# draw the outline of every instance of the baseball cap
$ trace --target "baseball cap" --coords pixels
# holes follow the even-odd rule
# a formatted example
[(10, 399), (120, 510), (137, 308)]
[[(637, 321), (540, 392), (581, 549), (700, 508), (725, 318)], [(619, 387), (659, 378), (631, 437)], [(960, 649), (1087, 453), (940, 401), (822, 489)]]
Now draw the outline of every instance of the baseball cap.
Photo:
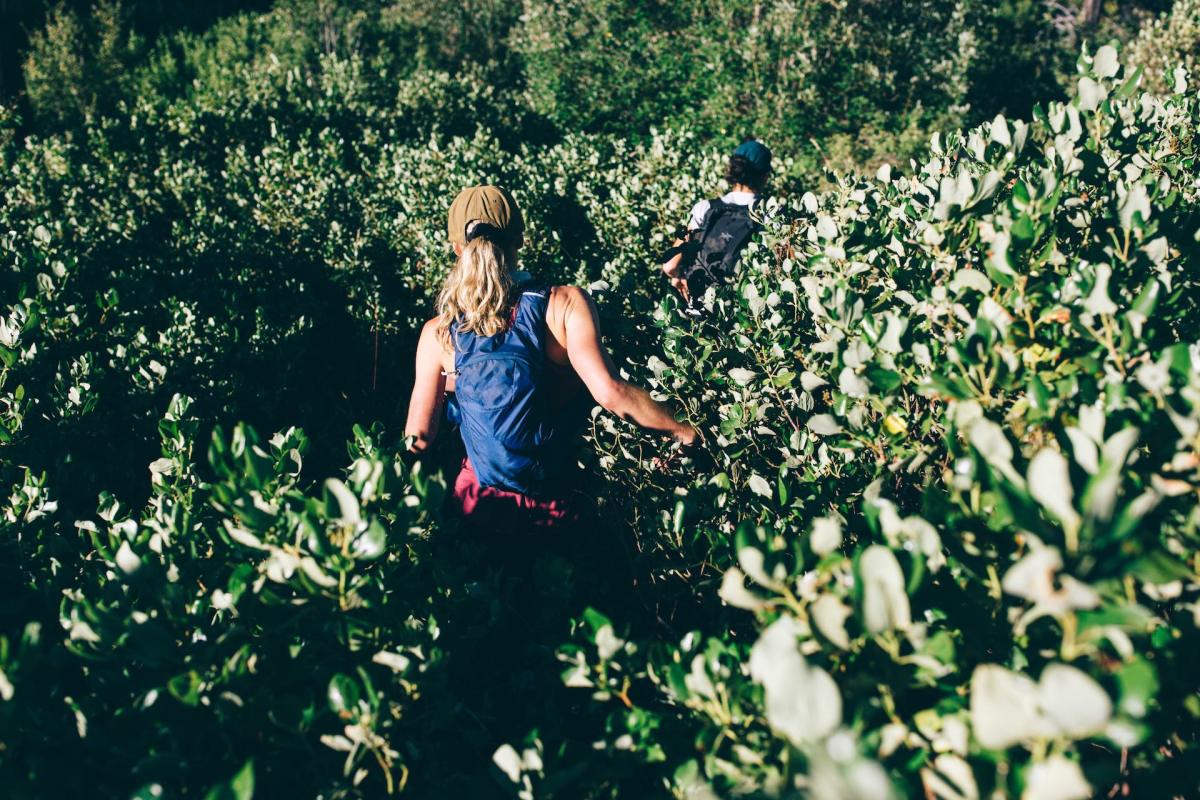
[(742, 143), (733, 151), (732, 155), (744, 157), (757, 171), (764, 173), (770, 170), (772, 156), (771, 152), (765, 145), (755, 140), (751, 139)]
[(508, 191), (493, 185), (480, 185), (466, 188), (459, 193), (450, 206), (447, 223), (448, 238), (453, 243), (465, 243), (465, 231), (468, 223), (476, 220), (488, 223), (510, 237), (518, 236), (524, 233), (524, 224), (521, 212), (515, 200)]

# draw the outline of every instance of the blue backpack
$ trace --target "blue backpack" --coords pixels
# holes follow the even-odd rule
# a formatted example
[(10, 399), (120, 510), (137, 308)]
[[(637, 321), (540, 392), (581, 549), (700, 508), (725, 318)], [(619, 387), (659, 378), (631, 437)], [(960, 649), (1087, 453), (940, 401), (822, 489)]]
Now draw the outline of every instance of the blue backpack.
[[(576, 401), (561, 411), (551, 411), (545, 387), (546, 359), (545, 353), (546, 319), (549, 291), (545, 286), (526, 286), (520, 292), (509, 328), (489, 338), (458, 330), (456, 323), (451, 326), (456, 380), (455, 403), (450, 410), (451, 420), (459, 422), (466, 451), (481, 486), (491, 486), (534, 496), (548, 492), (554, 482), (570, 472), (571, 445), (584, 416), (578, 412), (582, 404)], [(582, 400), (590, 404), (588, 393), (581, 390)]]

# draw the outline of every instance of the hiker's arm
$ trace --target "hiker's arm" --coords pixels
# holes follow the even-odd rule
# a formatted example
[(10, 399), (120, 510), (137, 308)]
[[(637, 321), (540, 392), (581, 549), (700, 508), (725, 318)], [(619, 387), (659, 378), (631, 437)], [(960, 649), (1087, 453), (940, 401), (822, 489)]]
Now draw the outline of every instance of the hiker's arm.
[(677, 235), (671, 247), (679, 251), (660, 266), (672, 286), (686, 301), (690, 302), (686, 281), (681, 274), (681, 269), (684, 253), (682, 246), (689, 242), (692, 237), (692, 233), (702, 227), (704, 218), (709, 206), (708, 202), (701, 200), (691, 210), (686, 228), (687, 232), (681, 237)]
[[(682, 277), (680, 268), (684, 253), (680, 252), (667, 262), (662, 265), (663, 271), (667, 278), (670, 285), (683, 299), (685, 303), (690, 303), (691, 299), (686, 279)], [(682, 240), (678, 240), (675, 246), (681, 243)]]
[(437, 336), (435, 320), (430, 320), (423, 328), (417, 349), (415, 377), (404, 435), (415, 437), (411, 447), (414, 452), (423, 451), (430, 445), (437, 435), (442, 407), (445, 399), (446, 377), (443, 373), (443, 347)]
[[(678, 252), (667, 261), (662, 264), (662, 270), (667, 277), (673, 279), (678, 277), (679, 269), (683, 256), (682, 250)], [(678, 248), (685, 243), (686, 239), (676, 238), (672, 245), (672, 249)]]
[(677, 238), (671, 247), (680, 251), (661, 265), (663, 272), (670, 284), (683, 298), (685, 302), (691, 302), (686, 281), (681, 274), (681, 268), (684, 252), (681, 247), (688, 240)]
[[(708, 203), (702, 200), (696, 203), (690, 211), (686, 229), (682, 236), (677, 234), (672, 245), (672, 249), (679, 248), (690, 240), (692, 232), (702, 227), (703, 217), (707, 210)], [(679, 271), (683, 256), (682, 250), (661, 265), (665, 275), (674, 283), (680, 278)]]
[(691, 444), (698, 434), (692, 426), (677, 422), (667, 407), (653, 399), (648, 392), (621, 379), (601, 344), (597, 312), (589, 296), (577, 287), (563, 287), (566, 305), (564, 318), (566, 335), (565, 348), (572, 367), (580, 377), (596, 402), (607, 410), (642, 427), (667, 433), (685, 444)]

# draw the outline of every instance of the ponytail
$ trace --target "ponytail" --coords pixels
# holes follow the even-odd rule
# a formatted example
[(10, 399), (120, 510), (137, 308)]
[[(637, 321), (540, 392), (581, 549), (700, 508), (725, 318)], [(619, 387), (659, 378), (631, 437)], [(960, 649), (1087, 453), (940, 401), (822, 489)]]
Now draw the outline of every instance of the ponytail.
[(493, 226), (480, 222), (468, 223), (466, 242), (437, 299), (436, 308), (438, 316), (437, 333), (444, 346), (451, 347), (451, 326), (457, 322), (457, 329), (483, 336), (492, 336), (508, 328), (512, 297), (511, 255), (504, 236)]

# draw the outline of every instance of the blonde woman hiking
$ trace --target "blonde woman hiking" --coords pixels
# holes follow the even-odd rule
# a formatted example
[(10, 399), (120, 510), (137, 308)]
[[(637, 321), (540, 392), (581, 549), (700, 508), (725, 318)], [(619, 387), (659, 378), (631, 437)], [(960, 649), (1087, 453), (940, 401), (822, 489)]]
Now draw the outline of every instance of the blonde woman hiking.
[(577, 474), (572, 452), (593, 403), (647, 429), (660, 431), (686, 446), (695, 442), (697, 430), (679, 421), (644, 390), (621, 379), (602, 345), (596, 310), (587, 292), (575, 286), (546, 286), (516, 273), (517, 255), (523, 243), (524, 225), (520, 210), (509, 192), (494, 186), (477, 186), (462, 190), (450, 207), (447, 231), (457, 259), (437, 299), (437, 316), (425, 323), (417, 348), (415, 380), (405, 429), (415, 451), (425, 450), (436, 437), (447, 392), (456, 393), (451, 415), (457, 416), (467, 454), (452, 493), (466, 519), (487, 529), (543, 529), (576, 519), (577, 510), (572, 507), (572, 480)]

